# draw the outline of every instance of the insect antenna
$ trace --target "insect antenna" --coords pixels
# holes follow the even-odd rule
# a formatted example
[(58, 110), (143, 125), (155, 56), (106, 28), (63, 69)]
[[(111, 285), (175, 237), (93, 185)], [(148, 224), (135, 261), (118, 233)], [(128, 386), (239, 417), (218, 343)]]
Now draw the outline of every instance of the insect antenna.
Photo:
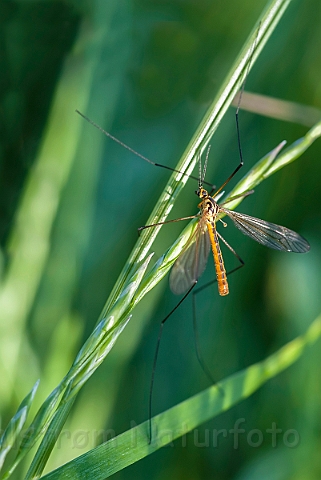
[[(192, 179), (199, 181), (199, 178), (180, 171), (171, 167), (161, 164), (154, 162), (148, 158), (138, 152), (114, 136), (105, 130), (88, 117), (76, 109), (76, 113), (77, 113), (89, 123), (99, 130), (105, 135), (112, 140), (135, 155), (152, 165), (166, 169), (175, 172)], [(212, 188), (215, 186), (208, 182), (203, 182)]]

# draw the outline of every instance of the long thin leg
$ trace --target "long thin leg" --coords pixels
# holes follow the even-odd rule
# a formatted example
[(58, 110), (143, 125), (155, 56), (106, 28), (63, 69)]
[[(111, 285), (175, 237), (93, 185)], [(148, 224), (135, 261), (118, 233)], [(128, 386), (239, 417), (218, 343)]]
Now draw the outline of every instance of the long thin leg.
[(259, 24), (256, 37), (253, 46), (252, 50), (246, 70), (243, 84), (242, 84), (235, 116), (237, 135), (238, 148), (239, 152), (240, 163), (228, 178), (218, 190), (217, 189), (216, 195), (225, 187), (240, 169), (244, 165), (242, 149), (240, 132), (239, 123), (239, 113), (241, 102), (242, 96), (244, 91), (250, 68), (258, 37), (259, 30), (261, 25)]
[(239, 268), (243, 267), (245, 263), (244, 262), (241, 258), (236, 252), (222, 236), (218, 231), (217, 234), (220, 239), (235, 256), (239, 261), (241, 265), (237, 268)]
[(196, 318), (197, 318), (196, 313), (196, 297), (195, 292), (192, 293), (193, 311), (193, 320), (194, 340), (195, 350), (197, 359), (203, 371), (208, 378), (210, 382), (210, 383), (215, 384), (217, 383), (214, 379), (210, 371), (210, 370), (204, 360), (200, 347), (200, 342), (199, 335)]
[(149, 443), (153, 442), (152, 441), (152, 398), (155, 374), (158, 357), (160, 345), (163, 329), (165, 323), (183, 302), (191, 292), (197, 283), (197, 280), (185, 294), (182, 298), (177, 304), (161, 322), (156, 347), (153, 363), (151, 379), (149, 395), (149, 409), (148, 407), (149, 413)]
[(242, 159), (240, 163), (233, 172), (227, 179), (219, 188), (215, 193), (215, 196), (217, 196), (217, 194), (223, 190), (223, 189), (230, 181), (240, 169), (243, 165), (243, 161)]
[(240, 107), (241, 99), (245, 84), (246, 80), (246, 77), (245, 80), (242, 86), (241, 93), (239, 99), (238, 105), (235, 116), (236, 125), (237, 133), (238, 148), (239, 150), (240, 163), (239, 164), (232, 173), (227, 179), (219, 188), (215, 193), (215, 196), (220, 192), (222, 191), (224, 187), (228, 184), (235, 175), (241, 168), (244, 164), (240, 138), (239, 119), (238, 121)]
[[(193, 322), (195, 345), (195, 349), (197, 358), (202, 369), (212, 384), (216, 384), (217, 383), (214, 379), (205, 361), (201, 352), (197, 323), (196, 306), (196, 295), (210, 286), (217, 282), (216, 278), (209, 282), (192, 293), (193, 305)], [(244, 263), (241, 258), (237, 255), (237, 257), (242, 263), (237, 267), (226, 273), (230, 275), (244, 266)], [(224, 396), (224, 391), (220, 388), (220, 389)], [(225, 244), (224, 239), (221, 238)]]
[(253, 44), (252, 50), (246, 71), (243, 84), (242, 84), (236, 110), (235, 116), (237, 135), (238, 148), (240, 157), (240, 162), (243, 166), (243, 158), (241, 142), (239, 123), (239, 112), (242, 98), (246, 83), (251, 65), (257, 42), (259, 32), (261, 24), (261, 22), (260, 22), (258, 27), (256, 36), (255, 40)]

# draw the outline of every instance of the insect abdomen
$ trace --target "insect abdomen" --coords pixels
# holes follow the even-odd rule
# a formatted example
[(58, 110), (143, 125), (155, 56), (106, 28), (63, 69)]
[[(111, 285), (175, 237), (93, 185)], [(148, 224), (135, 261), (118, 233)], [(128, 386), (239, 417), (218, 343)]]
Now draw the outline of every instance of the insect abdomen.
[(229, 294), (229, 289), (226, 272), (224, 264), (223, 257), (221, 252), (219, 243), (217, 233), (209, 222), (207, 225), (211, 243), (217, 280), (218, 285), (218, 289), (219, 295), (224, 296)]

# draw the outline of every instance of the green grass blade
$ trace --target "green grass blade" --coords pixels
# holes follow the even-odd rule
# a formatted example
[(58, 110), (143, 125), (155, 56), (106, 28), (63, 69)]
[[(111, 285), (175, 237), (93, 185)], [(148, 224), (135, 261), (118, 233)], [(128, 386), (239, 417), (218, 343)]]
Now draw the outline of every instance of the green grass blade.
[[(92, 19), (88, 13), (87, 20), (80, 31), (73, 50), (64, 62), (62, 70), (56, 71), (59, 78), (44, 131), (42, 141), (38, 148), (39, 152), (26, 181), (7, 246), (8, 260), (1, 285), (0, 304), (0, 365), (3, 365), (0, 386), (0, 400), (1, 406), (8, 404), (14, 394), (22, 398), (26, 389), (25, 383), (15, 379), (22, 344), (28, 345), (28, 339), (25, 335), (25, 323), (35, 303), (36, 295), (41, 284), (48, 259), (52, 251), (52, 226), (57, 217), (63, 195), (73, 169), (79, 160), (79, 149), (87, 153), (87, 163), (91, 168), (88, 174), (86, 187), (82, 194), (84, 199), (92, 194), (95, 172), (98, 167), (98, 157), (94, 154), (102, 148), (103, 141), (97, 141), (94, 149), (86, 151), (85, 138), (82, 124), (74, 113), (75, 107), (86, 109), (89, 103), (92, 113), (94, 103), (101, 116), (106, 117), (106, 98), (97, 99), (93, 92), (96, 86), (93, 76), (97, 75), (97, 66), (101, 61), (101, 32), (108, 32), (109, 23), (113, 25), (113, 10), (120, 10), (118, 1), (106, 2), (101, 0), (98, 20)], [(110, 116), (117, 97), (117, 89), (111, 89), (112, 85), (108, 84), (112, 101), (108, 108)], [(109, 81), (121, 84), (115, 73)], [(82, 211), (83, 215), (73, 215), (79, 219), (78, 226), (87, 212)], [(90, 27), (93, 41), (88, 40)], [(94, 33), (99, 23), (99, 35)], [(96, 4), (92, 11), (98, 11)], [(37, 15), (33, 20), (37, 24)], [(127, 10), (123, 7), (124, 16)]]
[(14, 445), (18, 441), (18, 437), (24, 425), (35, 396), (37, 389), (38, 389), (39, 381), (37, 381), (31, 390), (18, 407), (17, 411), (10, 421), (7, 427), (3, 433), (0, 439), (0, 471), (2, 467), (6, 457), (9, 452)]
[[(321, 122), (319, 122), (311, 128), (304, 137), (301, 138), (292, 143), (285, 151), (279, 154), (286, 142), (282, 142), (268, 154), (256, 163), (256, 164), (237, 184), (224, 200), (226, 202), (232, 197), (243, 193), (256, 187), (264, 180), (282, 168), (299, 158), (313, 143), (317, 139), (321, 136)], [(227, 205), (229, 209), (233, 209), (243, 201), (243, 198), (238, 198)]]
[(306, 135), (295, 142), (279, 156), (277, 160), (275, 161), (264, 175), (264, 178), (267, 178), (274, 173), (280, 169), (284, 166), (292, 162), (297, 158), (303, 153), (311, 146), (313, 142), (321, 136), (321, 122), (318, 122), (310, 129)]
[(38, 440), (42, 436), (54, 414), (54, 408), (62, 394), (63, 390), (61, 386), (58, 386), (49, 396), (40, 408), (31, 424), (25, 432), (17, 454), (12, 464), (0, 479), (4, 480), (10, 477), (18, 465)]
[(210, 419), (229, 409), (252, 394), (270, 379), (283, 371), (299, 359), (308, 347), (316, 342), (321, 337), (321, 315), (311, 325), (304, 334), (296, 338), (262, 361), (254, 364), (220, 382), (219, 386), (224, 390), (224, 397), (217, 386), (213, 386), (153, 418), (154, 439), (151, 446), (148, 442), (148, 421), (114, 438), (41, 478), (48, 480), (56, 480), (64, 478), (76, 478), (80, 480), (88, 478), (103, 479), (108, 477), (143, 458), (184, 435)]
[[(47, 429), (46, 433), (38, 449), (27, 474), (26, 480), (39, 476), (43, 470), (64, 424), (70, 412), (76, 395), (82, 386), (100, 365), (110, 350), (130, 319), (129, 312), (132, 308), (133, 298), (144, 275), (152, 254), (150, 255), (135, 273), (107, 317), (100, 322), (77, 356), (73, 365), (68, 373), (61, 383), (53, 393), (57, 392), (54, 397), (50, 395), (29, 429), (28, 441), (24, 446), (24, 450), (30, 449), (38, 438), (40, 428)], [(55, 410), (59, 397), (63, 391), (63, 396), (58, 406)]]

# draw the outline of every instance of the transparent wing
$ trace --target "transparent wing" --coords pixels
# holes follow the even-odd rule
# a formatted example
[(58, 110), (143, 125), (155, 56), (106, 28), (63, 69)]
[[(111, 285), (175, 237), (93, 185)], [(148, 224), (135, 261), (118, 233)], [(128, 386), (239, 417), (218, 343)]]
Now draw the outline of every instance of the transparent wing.
[(264, 221), (260, 219), (226, 209), (222, 208), (220, 209), (231, 218), (237, 228), (244, 234), (250, 237), (256, 241), (270, 248), (297, 253), (304, 253), (310, 250), (310, 244), (301, 236), (295, 232), (285, 227)]
[(179, 295), (185, 293), (198, 279), (204, 271), (207, 261), (210, 249), (210, 241), (207, 229), (205, 224), (201, 218), (198, 226), (187, 245), (174, 264), (170, 274), (169, 283), (170, 283), (170, 287), (173, 293)]

